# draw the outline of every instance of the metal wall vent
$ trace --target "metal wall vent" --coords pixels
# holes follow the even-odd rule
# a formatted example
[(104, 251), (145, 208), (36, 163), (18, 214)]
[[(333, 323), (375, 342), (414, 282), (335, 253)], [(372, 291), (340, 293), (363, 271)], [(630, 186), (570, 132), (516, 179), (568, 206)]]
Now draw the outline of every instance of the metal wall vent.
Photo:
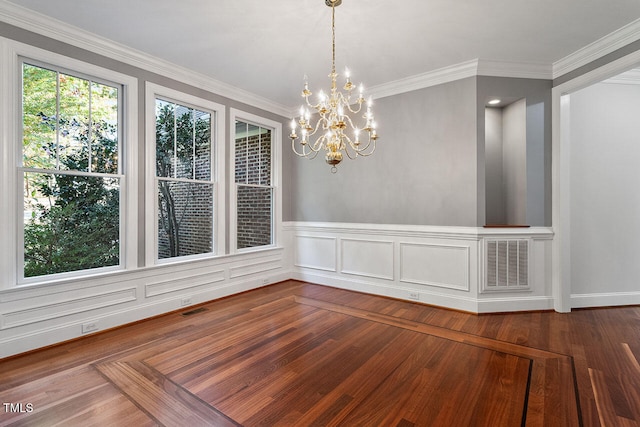
[(529, 288), (528, 272), (529, 260), (529, 240), (517, 239), (511, 240), (488, 240), (486, 244), (486, 277), (485, 290), (504, 290), (525, 289)]

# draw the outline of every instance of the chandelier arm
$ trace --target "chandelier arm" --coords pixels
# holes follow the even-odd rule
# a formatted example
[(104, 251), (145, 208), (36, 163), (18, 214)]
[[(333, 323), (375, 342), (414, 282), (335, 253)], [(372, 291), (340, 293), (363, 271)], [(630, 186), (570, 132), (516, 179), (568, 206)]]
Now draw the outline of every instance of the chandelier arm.
[[(365, 157), (371, 154), (375, 151), (376, 145), (376, 141), (371, 138), (369, 138), (366, 144), (361, 148), (356, 150), (361, 154), (360, 155)], [(366, 153), (368, 152), (366, 151), (371, 147), (372, 147), (371, 152)]]
[(295, 146), (295, 142), (296, 142), (293, 138), (292, 140), (292, 149), (296, 155), (297, 155), (301, 157), (307, 157), (309, 153), (305, 153), (305, 146), (302, 146), (303, 151), (299, 153)]
[[(359, 156), (363, 157), (367, 157), (371, 155), (375, 152), (377, 145), (375, 140), (370, 139), (366, 145), (361, 149), (355, 148), (350, 139), (347, 137), (349, 141), (349, 146), (354, 154), (353, 156), (347, 148), (343, 151), (345, 151), (349, 159), (353, 160)], [(371, 150), (367, 152), (367, 148), (371, 147)], [(373, 141), (373, 146), (372, 144)]]
[(356, 129), (356, 127), (352, 121), (351, 117), (347, 115), (344, 115), (344, 116), (351, 127), (351, 128)]
[(318, 152), (323, 148), (321, 142), (320, 144), (321, 138), (319, 138), (312, 144), (308, 142), (307, 141), (306, 147), (313, 152), (316, 153)]
[(309, 101), (308, 97), (305, 97), (306, 105), (311, 108), (317, 111), (320, 110), (322, 102), (316, 103), (318, 104), (313, 104)]
[[(316, 122), (316, 123), (315, 127), (312, 132), (307, 133), (307, 136), (310, 137), (315, 135), (318, 131), (320, 127), (324, 120), (320, 119)], [(317, 141), (321, 140), (320, 139), (320, 137), (314, 144), (314, 146), (317, 145)]]
[(325, 145), (324, 140), (325, 142), (327, 136), (323, 135), (318, 137), (318, 138), (314, 143), (310, 145), (308, 143), (309, 148), (315, 153), (317, 154), (321, 149), (325, 148)]
[[(360, 112), (362, 108), (362, 104), (364, 101), (360, 102), (357, 100), (351, 104), (350, 97), (345, 97), (343, 93), (338, 93), (339, 98), (339, 102), (345, 107), (352, 113), (356, 114)], [(352, 105), (355, 105), (358, 104), (358, 108), (353, 110)]]
[[(307, 145), (303, 145), (302, 148), (302, 152), (299, 152), (295, 147), (295, 141), (292, 140), (292, 149), (297, 156), (301, 157), (305, 157), (311, 159), (315, 158), (320, 150), (314, 150), (312, 146)], [(311, 149), (308, 152), (307, 149)]]
[(309, 159), (309, 160), (313, 160), (317, 156), (319, 151), (311, 151), (313, 152), (309, 152), (305, 157)]
[(358, 155), (358, 150), (354, 147), (354, 143), (348, 135), (344, 134), (342, 134), (343, 139), (347, 141), (347, 144), (344, 144), (344, 151), (349, 159), (354, 160)]
[(292, 141), (292, 149), (294, 153), (295, 154), (300, 157), (307, 157), (308, 155), (308, 154), (304, 152), (304, 148), (303, 146), (303, 151), (302, 153), (298, 152), (296, 148), (295, 147), (295, 141)]
[(350, 147), (354, 152), (359, 153), (366, 151), (367, 149), (371, 144), (371, 140), (370, 138), (366, 145), (362, 146), (360, 142), (361, 141), (355, 141), (359, 143), (357, 144), (347, 137), (348, 142)]
[(355, 151), (355, 155), (352, 156), (350, 152), (347, 150), (345, 150), (345, 152), (347, 155), (347, 156), (350, 160), (354, 160), (358, 157), (358, 153), (356, 152)]
[[(347, 108), (350, 112), (355, 114), (359, 113), (362, 109), (362, 103), (356, 103), (352, 104), (347, 104)], [(358, 108), (356, 109), (354, 109), (350, 106), (352, 105), (356, 105), (354, 104), (358, 104)]]
[(345, 150), (344, 150), (347, 155), (348, 158), (352, 160), (355, 160), (358, 156), (359, 155), (357, 151), (353, 151), (354, 153), (352, 156), (351, 152), (352, 151), (345, 148)]
[(375, 152), (377, 146), (375, 142), (374, 142), (372, 146), (369, 142), (369, 144), (367, 144), (367, 149), (370, 145), (372, 147), (370, 152), (364, 152), (364, 150), (360, 151), (358, 151), (358, 155), (363, 157), (367, 157), (371, 155)]

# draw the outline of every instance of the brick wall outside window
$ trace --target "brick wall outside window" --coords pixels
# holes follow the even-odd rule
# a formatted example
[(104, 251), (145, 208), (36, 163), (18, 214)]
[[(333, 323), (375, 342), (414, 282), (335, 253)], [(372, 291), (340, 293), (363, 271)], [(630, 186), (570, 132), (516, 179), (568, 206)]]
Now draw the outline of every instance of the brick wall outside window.
[(156, 100), (156, 150), (158, 173), (158, 259), (207, 253), (213, 251), (214, 209), (214, 185), (212, 181), (212, 166), (211, 113), (197, 110), (164, 100)]
[[(273, 189), (271, 185), (271, 151), (272, 135), (271, 130), (251, 125), (244, 127), (248, 132), (237, 137), (235, 144), (235, 178), (237, 186), (237, 249), (269, 245), (272, 243), (272, 233)], [(236, 128), (244, 126), (243, 122), (237, 122)]]
[[(161, 216), (168, 214), (167, 209), (160, 206), (159, 213), (158, 248), (158, 258), (162, 259), (174, 256), (184, 256), (211, 252), (213, 247), (213, 185), (206, 183), (189, 183), (160, 181), (159, 186), (159, 204), (165, 203), (166, 199), (172, 199), (178, 226), (177, 236), (178, 240), (176, 244), (177, 253), (172, 255), (171, 250), (172, 245), (170, 241), (169, 233), (163, 228), (162, 224), (168, 221)], [(170, 193), (169, 198), (165, 195)]]

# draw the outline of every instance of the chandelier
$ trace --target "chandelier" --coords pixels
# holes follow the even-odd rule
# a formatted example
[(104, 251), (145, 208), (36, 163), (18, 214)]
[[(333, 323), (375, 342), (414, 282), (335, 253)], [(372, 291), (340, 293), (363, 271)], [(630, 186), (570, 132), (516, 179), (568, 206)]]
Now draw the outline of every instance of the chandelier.
[[(290, 136), (293, 151), (299, 156), (314, 159), (321, 150), (325, 151), (325, 161), (332, 166), (331, 173), (337, 172), (336, 166), (342, 161), (344, 154), (351, 159), (361, 156), (371, 155), (375, 150), (378, 137), (372, 110), (372, 103), (371, 98), (367, 101), (361, 127), (356, 126), (352, 117), (359, 114), (363, 109), (365, 102), (363, 85), (359, 84), (357, 99), (352, 100), (354, 87), (347, 69), (345, 73), (344, 93), (338, 89), (335, 61), (335, 8), (341, 4), (343, 0), (325, 0), (325, 4), (332, 8), (332, 67), (329, 76), (331, 80), (331, 89), (329, 94), (319, 91), (317, 103), (311, 102), (309, 98), (312, 94), (305, 75), (302, 93), (306, 105), (301, 106), (298, 120), (292, 119)], [(312, 115), (318, 118), (314, 126), (312, 122)], [(361, 135), (366, 132), (365, 141), (361, 141)], [(298, 125), (301, 135), (297, 135)]]

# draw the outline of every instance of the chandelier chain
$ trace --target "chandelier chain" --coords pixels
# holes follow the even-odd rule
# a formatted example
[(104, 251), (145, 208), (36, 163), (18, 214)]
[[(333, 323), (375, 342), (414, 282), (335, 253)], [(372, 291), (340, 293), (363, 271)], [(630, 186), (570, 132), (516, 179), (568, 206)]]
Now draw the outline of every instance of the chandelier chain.
[(336, 55), (335, 50), (336, 52), (335, 31), (335, 4), (333, 1), (331, 6), (332, 10), (332, 74), (336, 74), (336, 69), (335, 65)]

